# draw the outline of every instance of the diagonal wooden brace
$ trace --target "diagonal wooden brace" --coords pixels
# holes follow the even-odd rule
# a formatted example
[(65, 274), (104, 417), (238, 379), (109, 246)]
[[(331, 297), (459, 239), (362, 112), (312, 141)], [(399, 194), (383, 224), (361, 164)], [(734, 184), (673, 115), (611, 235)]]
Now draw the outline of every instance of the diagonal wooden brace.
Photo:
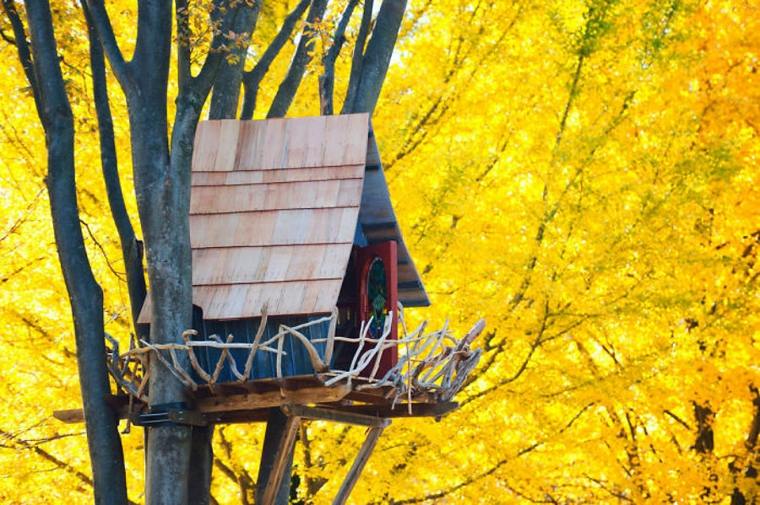
[(344, 505), (360, 476), (371, 454), (375, 447), (380, 436), (385, 428), (385, 426), (375, 426), (368, 429), (366, 438), (353, 464), (345, 478), (333, 502), (333, 505)]
[[(267, 447), (266, 439), (263, 450), (262, 464), (259, 473), (259, 482), (265, 482), (264, 486), (257, 486), (256, 505), (274, 505), (281, 487), (284, 475), (289, 464), (300, 425), (301, 418), (297, 416), (285, 416), (284, 425), (276, 430), (276, 434), (271, 440), (272, 447)], [(266, 455), (271, 452), (274, 456), (267, 459)]]

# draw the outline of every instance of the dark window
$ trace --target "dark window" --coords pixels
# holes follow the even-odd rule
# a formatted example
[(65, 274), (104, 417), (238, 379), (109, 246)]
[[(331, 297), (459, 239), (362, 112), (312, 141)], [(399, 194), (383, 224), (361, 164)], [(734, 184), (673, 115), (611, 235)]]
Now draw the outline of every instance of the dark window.
[(387, 301), (388, 297), (385, 265), (380, 257), (375, 257), (372, 261), (368, 270), (367, 287), (367, 295), (369, 314), (372, 318), (369, 331), (370, 335), (374, 338), (379, 338), (382, 334), (383, 329), (387, 312)]

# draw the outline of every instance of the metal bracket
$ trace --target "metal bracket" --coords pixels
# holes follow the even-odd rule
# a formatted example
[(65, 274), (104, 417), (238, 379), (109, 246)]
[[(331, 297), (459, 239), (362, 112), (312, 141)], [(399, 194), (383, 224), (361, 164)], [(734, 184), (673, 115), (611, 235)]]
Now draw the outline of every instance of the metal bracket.
[(169, 424), (191, 426), (206, 426), (208, 422), (204, 414), (198, 411), (189, 409), (185, 403), (173, 403), (151, 406), (150, 411), (146, 413), (142, 413), (132, 416), (132, 423), (138, 426), (146, 426), (155, 427)]

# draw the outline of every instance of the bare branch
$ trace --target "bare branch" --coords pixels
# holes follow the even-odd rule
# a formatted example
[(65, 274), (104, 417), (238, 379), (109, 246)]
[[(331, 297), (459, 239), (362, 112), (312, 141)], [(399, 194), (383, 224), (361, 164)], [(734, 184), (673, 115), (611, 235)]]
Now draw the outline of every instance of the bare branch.
[(335, 70), (335, 64), (341, 50), (345, 42), (345, 32), (354, 10), (359, 0), (349, 0), (334, 33), (332, 44), (323, 58), (323, 73), (319, 76), (321, 115), (333, 115), (333, 109)]
[(106, 264), (109, 270), (119, 279), (126, 282), (126, 279), (123, 272), (117, 271), (109, 259), (104, 247), (96, 237), (91, 228), (87, 222), (80, 218), (80, 222), (84, 227), (88, 235), (97, 248), (101, 253)]
[(131, 74), (130, 68), (130, 63), (126, 62), (118, 45), (108, 13), (102, 0), (85, 0), (92, 18), (92, 22), (97, 32), (100, 41), (107, 56), (112, 69), (122, 87), (126, 90), (131, 88), (130, 80)]
[(690, 425), (681, 418), (671, 411), (669, 410), (664, 410), (664, 413), (670, 417), (678, 423), (687, 429), (690, 430), (692, 429)]
[(356, 97), (359, 83), (361, 77), (364, 54), (367, 38), (370, 32), (372, 18), (373, 0), (365, 0), (361, 23), (354, 48), (348, 86), (342, 109), (343, 114), (350, 112)]
[(8, 43), (12, 45), (16, 45), (16, 40), (5, 32), (6, 31), (1, 28), (0, 29), (0, 38), (1, 38)]
[(312, 42), (314, 37), (314, 25), (322, 20), (327, 4), (327, 0), (313, 0), (306, 21), (306, 25), (302, 31), (298, 46), (294, 55), (287, 73), (280, 85), (267, 115), (268, 118), (281, 117), (285, 116), (295, 96), (305, 72), (307, 66), (311, 59)]
[(258, 89), (260, 83), (274, 60), (290, 37), (296, 24), (306, 10), (310, 3), (310, 0), (301, 0), (285, 19), (279, 31), (265, 51), (260, 59), (251, 71), (245, 72), (243, 76), (244, 92), (244, 99), (243, 108), (241, 114), (241, 119), (247, 120), (252, 118), (255, 108)]

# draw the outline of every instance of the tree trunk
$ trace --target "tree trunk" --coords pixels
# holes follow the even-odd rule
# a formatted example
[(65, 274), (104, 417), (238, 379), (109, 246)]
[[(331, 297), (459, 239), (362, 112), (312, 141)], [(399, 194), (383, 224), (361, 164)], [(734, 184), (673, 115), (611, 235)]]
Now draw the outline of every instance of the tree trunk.
[[(242, 43), (234, 47), (227, 56), (226, 61), (221, 64), (214, 84), (209, 113), (209, 119), (233, 119), (237, 117), (237, 112), (246, 54), (248, 49), (248, 43)], [(249, 41), (256, 24), (261, 3), (257, 0), (253, 6), (242, 4), (235, 12), (235, 18), (232, 22), (232, 30)]]
[(119, 177), (112, 116), (109, 102), (105, 66), (105, 58), (88, 10), (86, 4), (82, 4), (87, 24), (93, 87), (93, 97), (96, 109), (101, 155), (101, 166), (112, 217), (119, 237), (125, 269), (133, 326), (136, 333), (140, 334), (137, 322), (139, 313), (146, 297), (146, 289), (142, 259), (141, 243), (137, 239), (125, 203)]
[(385, 79), (408, 0), (384, 0), (378, 14), (376, 24), (366, 50), (363, 60), (361, 74), (358, 85), (355, 102), (350, 105), (350, 112), (372, 112), (376, 105)]
[[(150, 340), (154, 343), (172, 343), (180, 341), (182, 332), (191, 326), (192, 303), (191, 298), (191, 262), (189, 228), (189, 156), (170, 155), (167, 143), (167, 94), (172, 24), (172, 4), (170, 0), (138, 2), (138, 30), (134, 58), (129, 64), (129, 82), (124, 83), (129, 112), (132, 154), (137, 202), (145, 242), (152, 301)], [(146, 498), (150, 505), (170, 505), (187, 503), (189, 466), (191, 447), (191, 427), (168, 423), (148, 429), (146, 484)], [(152, 410), (161, 411), (186, 401), (184, 386), (157, 360), (150, 360), (149, 402)], [(175, 121), (173, 135), (180, 140), (172, 146), (187, 147), (186, 130), (189, 120)], [(187, 106), (179, 102), (176, 114), (181, 115)]]
[(50, 200), (57, 249), (71, 305), (75, 328), (80, 385), (84, 407), (87, 437), (92, 468), (96, 504), (127, 504), (126, 483), (122, 448), (118, 430), (118, 418), (106, 402), (110, 389), (105, 362), (105, 346), (103, 320), (103, 294), (92, 273), (87, 256), (80, 224), (77, 202), (74, 163), (74, 133), (73, 118), (60, 69), (49, 4), (47, 0), (31, 0), (26, 2), (27, 15), (31, 38), (35, 74), (42, 77), (36, 80), (42, 110), (37, 110), (45, 130), (48, 155), (48, 174), (46, 179)]

